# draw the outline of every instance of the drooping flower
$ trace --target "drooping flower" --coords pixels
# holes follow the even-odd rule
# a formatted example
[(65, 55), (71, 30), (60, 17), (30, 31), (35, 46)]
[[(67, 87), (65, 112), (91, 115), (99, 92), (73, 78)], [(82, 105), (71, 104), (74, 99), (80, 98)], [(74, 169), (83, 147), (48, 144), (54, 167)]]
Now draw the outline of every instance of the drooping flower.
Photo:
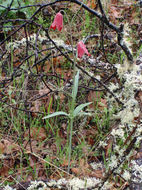
[(86, 48), (85, 44), (81, 41), (79, 43), (78, 41), (77, 48), (78, 57), (81, 58), (82, 58), (82, 57), (85, 53), (89, 56), (91, 56)]
[(56, 15), (52, 24), (50, 27), (51, 28), (55, 30), (57, 27), (58, 31), (61, 31), (63, 27), (63, 16), (59, 11)]

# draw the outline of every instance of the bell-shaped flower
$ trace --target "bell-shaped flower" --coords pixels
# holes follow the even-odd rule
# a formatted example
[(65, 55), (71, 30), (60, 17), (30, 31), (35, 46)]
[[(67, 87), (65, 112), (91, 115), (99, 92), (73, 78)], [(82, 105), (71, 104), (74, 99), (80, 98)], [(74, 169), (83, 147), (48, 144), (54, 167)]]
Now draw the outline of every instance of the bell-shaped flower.
[(57, 27), (58, 31), (61, 31), (63, 27), (63, 16), (59, 11), (56, 15), (52, 24), (50, 27), (51, 28), (55, 30)]
[(86, 48), (85, 44), (81, 41), (79, 43), (78, 41), (77, 48), (77, 53), (79, 58), (83, 58), (82, 57), (85, 53), (89, 56), (91, 56)]

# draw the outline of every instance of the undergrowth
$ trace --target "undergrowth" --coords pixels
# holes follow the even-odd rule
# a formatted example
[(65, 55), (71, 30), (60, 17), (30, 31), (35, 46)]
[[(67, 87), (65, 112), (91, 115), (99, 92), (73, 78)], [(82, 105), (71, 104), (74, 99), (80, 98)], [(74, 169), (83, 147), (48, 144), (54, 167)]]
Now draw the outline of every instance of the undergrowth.
[[(128, 142), (133, 138), (133, 131), (127, 122), (122, 122), (121, 118), (117, 114), (124, 110), (123, 104), (129, 95), (123, 94), (126, 90), (123, 85), (127, 82), (128, 78), (121, 77), (121, 66), (127, 58), (116, 42), (116, 34), (105, 26), (103, 27), (102, 22), (80, 6), (72, 4), (67, 4), (50, 6), (46, 16), (41, 12), (47, 8), (46, 6), (37, 14), (33, 21), (28, 23), (12, 35), (10, 34), (15, 30), (35, 13), (37, 7), (24, 8), (19, 12), (17, 6), (24, 6), (35, 3), (30, 1), (18, 5), (18, 0), (13, 5), (17, 10), (13, 11), (9, 11), (6, 17), (4, 17), (6, 9), (0, 9), (0, 12), (5, 20), (12, 19), (14, 21), (7, 22), (3, 25), (1, 41), (8, 39), (1, 46), (2, 56), (0, 62), (0, 72), (1, 76), (0, 83), (0, 146), (0, 179), (1, 185), (11, 185), (23, 181), (53, 179), (57, 180), (61, 178), (70, 178), (70, 175), (81, 178), (90, 177), (95, 177), (100, 180), (105, 178), (106, 174), (110, 174), (109, 183), (118, 190), (131, 178), (126, 178), (125, 172), (129, 174), (129, 164), (133, 155), (133, 150), (127, 159), (121, 164), (121, 160), (126, 157), (125, 152), (129, 146)], [(57, 45), (56, 47), (50, 42), (45, 29), (50, 27), (57, 10), (60, 10), (64, 16), (64, 23), (63, 32), (49, 30), (48, 32), (51, 38)], [(139, 31), (137, 31), (138, 24), (129, 23), (126, 18), (125, 22), (128, 22), (130, 38), (128, 42), (132, 49), (135, 49), (134, 56), (141, 50), (141, 46), (138, 42)], [(76, 57), (76, 43), (83, 39), (92, 57), (85, 56), (81, 59)], [(76, 69), (78, 65), (91, 75), (87, 77), (81, 69), (78, 75), (78, 87), (74, 88), (75, 85)], [(73, 116), (73, 112), (77, 106), (87, 103), (85, 102), (92, 102), (80, 109), (80, 115)], [(62, 54), (57, 49), (58, 46), (67, 56), (76, 63), (76, 67)], [(54, 115), (53, 119), (48, 116), (60, 111), (69, 114), (64, 116)], [(118, 24), (120, 20), (112, 18), (108, 9), (108, 14), (114, 23)], [(140, 126), (136, 113), (133, 122)], [(136, 20), (140, 21), (140, 10), (138, 10)], [(111, 173), (114, 168), (118, 170), (115, 174)], [(16, 21), (13, 19), (22, 18), (24, 20)], [(92, 80), (91, 76), (95, 77), (96, 81)], [(75, 90), (75, 100), (72, 99)], [(107, 91), (107, 88), (111, 90), (112, 94)], [(128, 11), (124, 4), (123, 9)], [(134, 40), (132, 45), (131, 36)], [(120, 101), (117, 101), (115, 94)], [(46, 116), (47, 120), (42, 118)], [(69, 122), (73, 123), (72, 127)], [(70, 116), (68, 120), (66, 116)], [(95, 10), (98, 9), (96, 5)]]

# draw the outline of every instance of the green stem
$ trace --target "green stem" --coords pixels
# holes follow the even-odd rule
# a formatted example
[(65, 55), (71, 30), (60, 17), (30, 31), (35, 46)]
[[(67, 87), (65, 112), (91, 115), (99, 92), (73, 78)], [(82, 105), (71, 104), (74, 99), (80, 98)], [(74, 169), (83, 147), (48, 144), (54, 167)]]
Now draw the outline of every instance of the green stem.
[[(69, 150), (68, 165), (68, 173), (70, 173), (70, 163), (71, 159), (72, 145), (72, 137), (73, 129), (74, 115), (74, 111), (76, 99), (76, 97), (72, 96), (72, 98), (70, 110), (70, 130), (69, 145)], [(74, 64), (74, 69), (73, 78), (74, 82), (73, 83), (73, 88), (74, 90), (75, 80), (76, 68), (76, 64)]]
[(70, 120), (70, 132), (69, 145), (69, 151), (68, 164), (68, 173), (70, 173), (70, 163), (71, 159), (72, 145), (72, 137), (73, 127), (74, 117), (71, 117)]

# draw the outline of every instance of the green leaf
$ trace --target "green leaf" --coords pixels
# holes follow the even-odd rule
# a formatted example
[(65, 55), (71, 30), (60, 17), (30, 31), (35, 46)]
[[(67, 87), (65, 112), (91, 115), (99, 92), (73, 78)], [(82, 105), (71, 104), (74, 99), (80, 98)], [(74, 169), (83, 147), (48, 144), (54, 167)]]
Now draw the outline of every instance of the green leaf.
[(92, 113), (82, 112), (80, 112), (76, 115), (80, 117), (83, 116), (92, 116)]
[(74, 99), (76, 98), (78, 90), (79, 76), (79, 69), (76, 75), (74, 80), (73, 93), (72, 95)]
[(52, 114), (46, 115), (48, 116), (43, 117), (43, 119), (47, 119), (53, 117), (61, 115), (68, 116), (69, 116), (66, 112), (58, 111), (60, 112), (56, 112)]
[(93, 102), (87, 102), (89, 103), (82, 104), (76, 107), (73, 113), (74, 117), (76, 117), (81, 110), (85, 107), (91, 104)]

